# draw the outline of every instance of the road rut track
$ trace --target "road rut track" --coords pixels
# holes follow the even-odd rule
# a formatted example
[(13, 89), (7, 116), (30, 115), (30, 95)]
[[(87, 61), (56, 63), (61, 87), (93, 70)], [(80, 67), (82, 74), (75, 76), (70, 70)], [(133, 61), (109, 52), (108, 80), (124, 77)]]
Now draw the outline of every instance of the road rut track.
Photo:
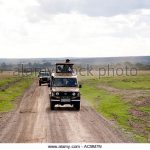
[(53, 111), (50, 110), (49, 95), (49, 90), (47, 86), (39, 86), (34, 83), (25, 93), (23, 97), (17, 110), (13, 113), (8, 122), (0, 126), (0, 142), (3, 143), (88, 143), (123, 143), (132, 142), (127, 135), (123, 133), (120, 129), (109, 121), (104, 118), (96, 113), (83, 99), (81, 105), (81, 110), (77, 111), (71, 107), (58, 107)]

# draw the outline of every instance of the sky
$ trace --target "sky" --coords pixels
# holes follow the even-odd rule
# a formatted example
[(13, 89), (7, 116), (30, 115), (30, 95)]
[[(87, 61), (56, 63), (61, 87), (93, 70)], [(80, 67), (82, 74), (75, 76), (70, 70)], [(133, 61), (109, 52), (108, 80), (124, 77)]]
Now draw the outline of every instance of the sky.
[(0, 0), (0, 58), (35, 58), (78, 57), (105, 57), (128, 56), (150, 56), (150, 0)]

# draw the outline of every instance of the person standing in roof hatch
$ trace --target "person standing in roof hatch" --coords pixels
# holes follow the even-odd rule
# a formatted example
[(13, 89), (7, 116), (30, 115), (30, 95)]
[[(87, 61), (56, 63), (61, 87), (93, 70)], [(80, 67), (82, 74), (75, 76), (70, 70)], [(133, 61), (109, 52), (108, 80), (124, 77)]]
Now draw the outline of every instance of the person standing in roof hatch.
[(66, 59), (66, 62), (64, 63), (67, 63), (63, 65), (63, 72), (68, 73), (72, 73), (73, 69), (71, 64), (68, 63), (70, 63), (70, 59)]
[(66, 63), (70, 63), (70, 59), (66, 59)]

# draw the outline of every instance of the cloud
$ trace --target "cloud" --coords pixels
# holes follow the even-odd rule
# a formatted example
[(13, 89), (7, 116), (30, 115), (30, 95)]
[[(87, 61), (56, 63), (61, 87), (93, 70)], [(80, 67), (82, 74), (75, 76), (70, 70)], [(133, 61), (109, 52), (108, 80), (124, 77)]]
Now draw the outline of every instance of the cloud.
[[(3, 56), (16, 57), (68, 57), (66, 56), (75, 57), (93, 57), (100, 56), (98, 57), (109, 56), (118, 56), (141, 55), (149, 55), (150, 53), (149, 49), (150, 45), (150, 28), (149, 30), (150, 22), (148, 19), (150, 16), (150, 11), (143, 10), (145, 11), (136, 12), (133, 14), (121, 15), (110, 17), (91, 17), (86, 15), (82, 15), (77, 13), (65, 14), (58, 14), (53, 16), (47, 20), (43, 20), (39, 22), (28, 22), (25, 20), (24, 24), (20, 25), (19, 27), (24, 29), (26, 34), (25, 35), (20, 33), (20, 30), (12, 31), (14, 30), (9, 30), (7, 38), (3, 39), (3, 43), (0, 48), (4, 50)], [(9, 54), (10, 49), (14, 53)], [(2, 36), (0, 39), (1, 41), (3, 37)]]
[[(0, 57), (19, 57), (17, 58), (26, 57), (68, 57), (66, 56), (75, 57), (98, 57), (109, 56), (150, 55), (150, 10), (148, 9), (135, 9), (132, 12), (123, 14), (116, 14), (112, 16), (90, 15), (76, 11), (76, 8), (80, 8), (81, 11), (80, 1), (85, 2), (84, 0), (76, 0), (72, 1), (67, 4), (67, 12), (56, 11), (55, 4), (58, 0), (54, 0), (45, 1), (44, 8), (43, 5), (43, 0), (42, 5), (35, 0), (15, 0), (11, 1), (7, 0), (3, 0), (3, 3), (0, 7)], [(53, 13), (49, 10), (49, 6), (53, 1), (53, 8)], [(73, 6), (74, 6), (74, 10), (69, 8)]]
[(124, 14), (129, 13), (138, 9), (150, 9), (150, 1), (148, 0), (37, 0), (37, 1), (39, 4), (38, 8), (37, 8), (40, 13), (51, 14), (66, 13), (77, 12), (91, 16), (112, 16), (120, 14)]

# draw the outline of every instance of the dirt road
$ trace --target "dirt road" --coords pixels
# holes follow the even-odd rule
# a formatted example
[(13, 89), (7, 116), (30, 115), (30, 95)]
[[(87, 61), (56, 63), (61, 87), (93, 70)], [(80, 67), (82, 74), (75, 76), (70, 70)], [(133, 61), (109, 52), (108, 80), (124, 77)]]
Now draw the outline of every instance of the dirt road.
[(80, 143), (84, 142), (105, 143), (111, 143), (130, 142), (121, 131), (110, 122), (105, 119), (99, 115), (89, 106), (82, 99), (81, 110), (77, 111), (70, 107), (65, 107), (57, 108), (53, 111), (50, 110), (49, 98), (48, 94), (49, 90), (47, 86), (43, 86), (39, 87), (35, 82), (31, 88), (26, 91), (16, 111), (14, 111), (11, 115), (1, 118), (0, 119), (1, 123), (0, 128), (0, 142), (5, 143), (7, 142), (12, 143), (30, 143), (34, 142), (47, 143), (76, 143), (76, 142)]

